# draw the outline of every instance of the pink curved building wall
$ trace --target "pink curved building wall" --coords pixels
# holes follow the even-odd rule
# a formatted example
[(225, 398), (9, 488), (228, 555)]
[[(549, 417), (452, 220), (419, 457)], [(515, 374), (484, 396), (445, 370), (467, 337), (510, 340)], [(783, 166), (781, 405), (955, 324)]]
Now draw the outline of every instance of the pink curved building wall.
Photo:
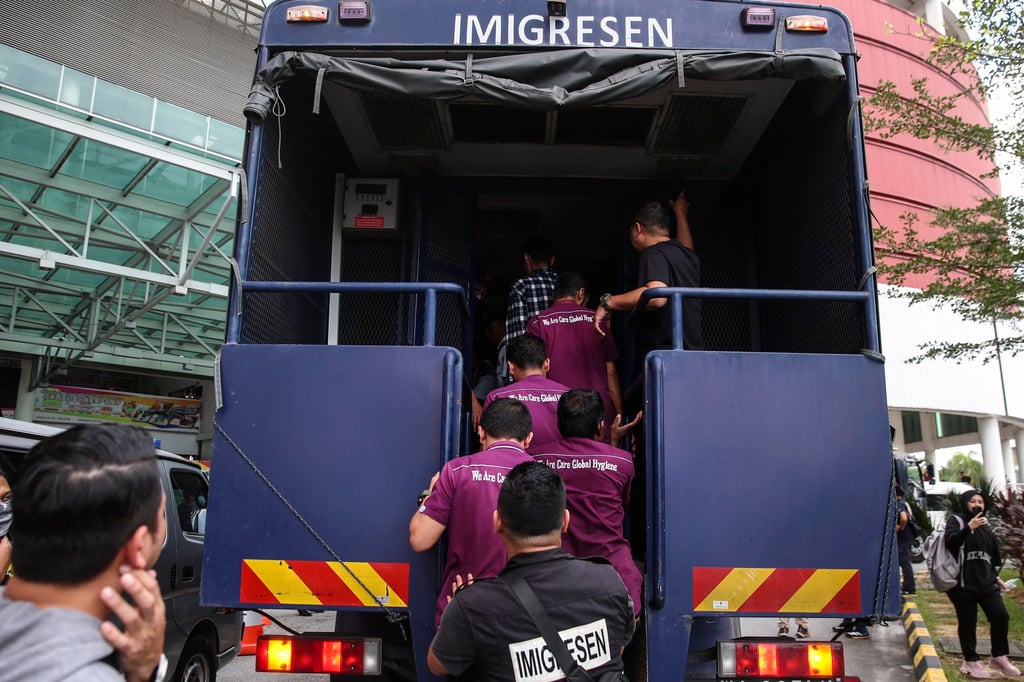
[[(882, 139), (878, 133), (868, 132), (866, 149), (872, 211), (877, 218), (885, 226), (899, 226), (901, 213), (916, 212), (923, 218), (917, 228), (924, 235), (928, 234), (927, 220), (932, 210), (942, 205), (971, 206), (983, 197), (997, 195), (1000, 190), (998, 179), (981, 177), (992, 170), (992, 164), (972, 152), (945, 151), (932, 141), (905, 135)], [(879, 82), (892, 80), (903, 94), (912, 94), (911, 79), (927, 78), (932, 91), (943, 96), (964, 90), (964, 84), (924, 62), (930, 45), (920, 34), (922, 30), (916, 16), (882, 0), (827, 0), (829, 4), (841, 10), (850, 18), (861, 58), (858, 66), (861, 93), (865, 100), (870, 98)], [(985, 103), (970, 98), (955, 112), (969, 122), (988, 124), (988, 115)], [(929, 281), (922, 277), (906, 281), (908, 286), (921, 287)]]

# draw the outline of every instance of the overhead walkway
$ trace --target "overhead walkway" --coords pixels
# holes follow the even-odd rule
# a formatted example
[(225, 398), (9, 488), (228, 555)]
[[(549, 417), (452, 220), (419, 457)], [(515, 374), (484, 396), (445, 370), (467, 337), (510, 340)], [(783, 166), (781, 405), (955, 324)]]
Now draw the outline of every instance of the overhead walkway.
[(212, 376), (214, 356), (222, 343), (237, 204), (241, 190), (240, 160), (245, 131), (0, 44), (0, 351), (41, 356), (34, 386), (75, 363), (87, 361), (135, 369)]

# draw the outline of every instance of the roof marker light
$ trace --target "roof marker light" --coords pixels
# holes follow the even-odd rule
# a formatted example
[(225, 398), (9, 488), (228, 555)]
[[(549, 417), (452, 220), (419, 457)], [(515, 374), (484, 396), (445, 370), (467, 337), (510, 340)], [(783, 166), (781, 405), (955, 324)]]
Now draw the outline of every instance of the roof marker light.
[(369, 23), (372, 19), (372, 8), (369, 0), (342, 0), (339, 3), (339, 22), (357, 24)]
[(327, 7), (318, 7), (315, 5), (296, 5), (293, 7), (289, 7), (287, 12), (285, 12), (285, 19), (287, 23), (302, 22), (326, 22), (329, 11)]
[(828, 23), (827, 18), (814, 15), (799, 15), (795, 16), (786, 17), (786, 31), (828, 32)]
[(741, 23), (744, 28), (748, 29), (771, 30), (775, 25), (775, 9), (768, 7), (749, 7), (742, 10), (741, 15)]
[(314, 5), (296, 5), (298, 6), (289, 7), (286, 12), (286, 22), (327, 22), (329, 11), (327, 8)]

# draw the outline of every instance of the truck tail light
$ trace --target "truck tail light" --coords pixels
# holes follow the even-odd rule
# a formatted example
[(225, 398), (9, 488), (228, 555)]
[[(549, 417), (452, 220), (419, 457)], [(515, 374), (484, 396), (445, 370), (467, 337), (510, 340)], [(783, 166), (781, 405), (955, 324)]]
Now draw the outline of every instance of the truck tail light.
[(296, 636), (274, 635), (260, 636), (257, 641), (255, 672), (324, 673), (348, 675), (381, 675), (381, 639), (367, 638), (343, 638), (330, 634), (308, 634)]
[(754, 640), (737, 640), (718, 643), (718, 675), (720, 679), (733, 679), (756, 678), (760, 680), (792, 680), (835, 679), (845, 677), (845, 666), (842, 644), (838, 642), (781, 642), (777, 640), (760, 641)]

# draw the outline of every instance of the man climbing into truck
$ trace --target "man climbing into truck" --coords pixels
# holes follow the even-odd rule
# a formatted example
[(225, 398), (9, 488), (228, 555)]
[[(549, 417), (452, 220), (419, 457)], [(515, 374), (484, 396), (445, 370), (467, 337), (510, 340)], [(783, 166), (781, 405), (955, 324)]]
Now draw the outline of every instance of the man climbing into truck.
[(478, 433), (483, 448), (481, 452), (449, 461), (433, 478), (409, 524), (409, 541), (413, 551), (422, 552), (434, 547), (447, 529), (448, 547), (443, 587), (436, 603), (436, 622), (440, 619), (452, 593), (451, 586), (458, 575), (469, 578), (495, 576), (506, 561), (505, 550), (492, 528), (490, 515), (496, 504), (501, 483), (515, 464), (533, 459), (525, 452), (532, 438), (530, 413), (522, 402), (512, 399), (502, 399), (489, 404), (481, 417)]

